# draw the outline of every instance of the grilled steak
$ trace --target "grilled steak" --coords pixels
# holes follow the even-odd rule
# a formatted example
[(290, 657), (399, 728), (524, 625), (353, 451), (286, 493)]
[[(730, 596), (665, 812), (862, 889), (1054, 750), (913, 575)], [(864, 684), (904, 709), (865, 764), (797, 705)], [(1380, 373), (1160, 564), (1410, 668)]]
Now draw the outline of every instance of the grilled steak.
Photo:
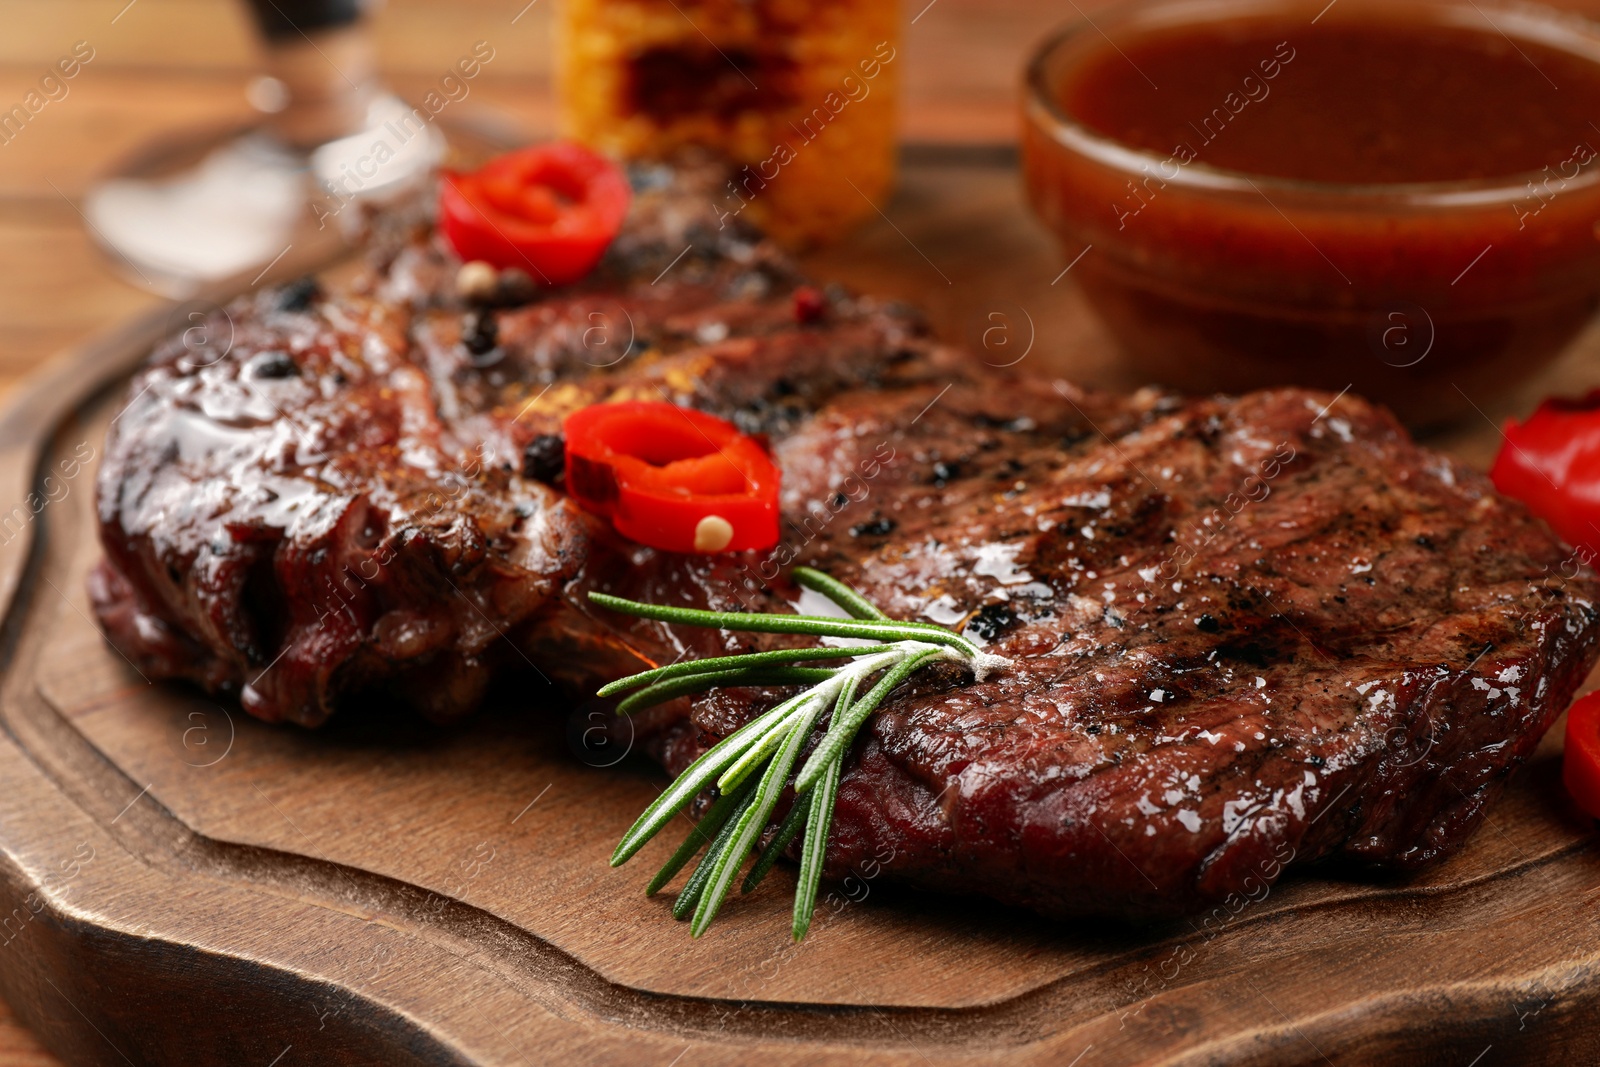
[[(315, 725), (341, 705), (384, 693), (441, 720), (470, 710), (496, 671), (538, 669), (579, 691), (644, 664), (768, 643), (607, 615), (585, 601), (592, 589), (682, 605), (779, 610), (801, 599), (783, 572), (803, 561), (854, 584), (891, 615), (953, 625), (1014, 662), (979, 684), (951, 665), (924, 671), (886, 703), (858, 744), (842, 784), (828, 860), (836, 876), (892, 849), (887, 877), (940, 890), (980, 892), (1050, 914), (1180, 912), (1270, 883), (1286, 863), (1336, 855), (1395, 868), (1425, 864), (1457, 847), (1578, 686), (1595, 657), (1597, 580), (1540, 524), (1475, 473), (1413, 444), (1388, 414), (1358, 399), (1287, 390), (1193, 401), (1149, 389), (1127, 398), (986, 370), (927, 337), (912, 311), (830, 291), (821, 312), (788, 263), (754, 233), (717, 227), (703, 175), (645, 175), (634, 216), (600, 272), (585, 285), (493, 311), (465, 307), (452, 292), (456, 264), (425, 232), (380, 240), (370, 269), (343, 289), (259, 292), (231, 306), (232, 351), (212, 360), (169, 343), (136, 378), (107, 444), (98, 495), (106, 557), (90, 587), (106, 635), (145, 672), (235, 693), (254, 715)], [(768, 437), (784, 474), (785, 540), (770, 553), (679, 557), (626, 543), (566, 499), (559, 486), (561, 417), (590, 402), (639, 397), (696, 406)], [(650, 748), (672, 772), (771, 702), (770, 691), (733, 690), (664, 706), (639, 720)]]
[[(546, 671), (589, 687), (603, 673), (640, 655), (604, 632), (568, 634), (557, 595), (601, 544), (617, 567), (635, 551), (547, 484), (559, 469), (561, 420), (586, 403), (625, 397), (663, 398), (728, 414), (747, 430), (782, 437), (835, 393), (872, 383), (882, 387), (948, 377), (959, 357), (926, 342), (909, 314), (863, 300), (835, 299), (823, 320), (798, 328), (792, 268), (746, 229), (716, 229), (716, 180), (709, 175), (664, 188), (653, 177), (605, 268), (586, 286), (487, 315), (454, 296), (455, 263), (422, 231), (379, 246), (372, 269), (335, 294), (300, 285), (252, 294), (160, 348), (130, 385), (130, 401), (112, 426), (97, 491), (105, 561), (91, 577), (91, 596), (107, 635), (150, 677), (187, 677), (216, 692), (238, 692), (244, 708), (261, 717), (317, 725), (343, 700), (381, 693), (441, 720), (472, 709), (497, 668), (549, 661)], [(578, 665), (550, 649), (572, 636), (587, 655)], [(193, 336), (230, 338), (231, 344), (191, 350)]]

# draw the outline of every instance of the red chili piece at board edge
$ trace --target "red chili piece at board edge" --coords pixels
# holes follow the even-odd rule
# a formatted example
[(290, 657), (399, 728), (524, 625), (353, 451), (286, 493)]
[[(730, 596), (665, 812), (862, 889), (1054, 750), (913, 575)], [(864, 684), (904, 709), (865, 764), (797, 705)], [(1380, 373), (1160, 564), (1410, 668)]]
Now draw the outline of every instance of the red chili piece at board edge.
[(1600, 818), (1600, 691), (1592, 692), (1576, 701), (1568, 711), (1563, 762), (1563, 779), (1568, 792), (1591, 817)]
[(1509, 420), (1504, 427), (1504, 440), (1491, 469), (1491, 478), (1499, 492), (1523, 502), (1569, 544), (1585, 549), (1591, 557), (1600, 546), (1600, 390), (1580, 399), (1550, 398), (1543, 401), (1526, 421)]

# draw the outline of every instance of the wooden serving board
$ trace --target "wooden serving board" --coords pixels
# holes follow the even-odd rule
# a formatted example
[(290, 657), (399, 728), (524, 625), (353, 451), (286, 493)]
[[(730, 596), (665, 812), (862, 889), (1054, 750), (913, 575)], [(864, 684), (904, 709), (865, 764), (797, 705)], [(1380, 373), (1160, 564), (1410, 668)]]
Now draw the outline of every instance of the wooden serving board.
[[(732, 905), (698, 942), (641, 888), (662, 843), (621, 871), (606, 865), (611, 846), (664, 780), (636, 755), (585, 746), (583, 710), (504, 693), (470, 723), (448, 730), (370, 714), (312, 732), (263, 725), (192, 690), (148, 682), (101, 640), (86, 605), (83, 576), (97, 557), (91, 469), (61, 464), (100, 446), (131, 366), (182, 314), (168, 311), (72, 356), (24, 391), (0, 426), (0, 501), (45, 501), (30, 520), (0, 529), (0, 723), (0, 993), (64, 1060), (80, 1064), (595, 1063), (674, 1065), (827, 1063), (1290, 1064), (1596, 1062), (1600, 1048), (1600, 837), (1563, 797), (1556, 731), (1461, 856), (1411, 880), (1293, 874), (1261, 899), (1200, 919), (1134, 929), (1099, 922), (1054, 923), (986, 903), (902, 892), (866, 874), (832, 891), (804, 945), (787, 941), (792, 869)], [(1111, 348), (1061, 269), (1067, 262), (1028, 221), (1007, 159), (915, 157), (884, 220), (812, 261), (817, 274), (928, 305), (940, 329), (995, 365), (1021, 359), (1081, 380), (1123, 386)], [(1542, 391), (1582, 381), (1600, 346), (1595, 335), (1522, 396), (1480, 399), (1488, 419)], [(1443, 443), (1480, 463), (1495, 445), (1488, 421), (1459, 429)]]

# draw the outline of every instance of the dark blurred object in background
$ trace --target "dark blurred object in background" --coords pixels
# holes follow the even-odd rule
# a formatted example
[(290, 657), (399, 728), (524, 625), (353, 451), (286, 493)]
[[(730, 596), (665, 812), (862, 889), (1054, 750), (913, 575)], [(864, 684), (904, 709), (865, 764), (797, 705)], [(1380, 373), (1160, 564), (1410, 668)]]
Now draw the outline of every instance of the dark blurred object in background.
[[(296, 243), (333, 242), (339, 230), (326, 224), (335, 211), (318, 202), (342, 204), (353, 198), (380, 199), (422, 181), (442, 155), (445, 142), (434, 125), (414, 120), (411, 109), (381, 88), (363, 5), (355, 0), (248, 0), (263, 46), (263, 74), (252, 83), (249, 95), (263, 119), (248, 127), (185, 133), (153, 145), (124, 163), (89, 193), (85, 208), (92, 232), (103, 248), (141, 281), (171, 296), (185, 296), (208, 282), (261, 269), (286, 253)], [(404, 132), (409, 121), (421, 137)]]

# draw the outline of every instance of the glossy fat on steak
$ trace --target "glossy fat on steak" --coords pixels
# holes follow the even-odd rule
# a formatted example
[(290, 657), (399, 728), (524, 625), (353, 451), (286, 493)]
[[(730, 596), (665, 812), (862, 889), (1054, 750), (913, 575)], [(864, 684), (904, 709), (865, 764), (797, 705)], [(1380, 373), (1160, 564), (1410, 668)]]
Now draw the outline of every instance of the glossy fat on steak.
[[(891, 615), (960, 628), (1014, 664), (979, 684), (950, 665), (925, 671), (887, 702), (859, 743), (842, 783), (828, 861), (835, 876), (893, 852), (885, 876), (936, 890), (977, 892), (1052, 914), (1173, 914), (1272, 882), (1286, 863), (1337, 855), (1394, 868), (1422, 865), (1461, 845), (1504, 780), (1563, 709), (1594, 660), (1596, 579), (1538, 522), (1479, 475), (1414, 444), (1388, 414), (1358, 399), (1289, 390), (1190, 401), (1151, 389), (1125, 397), (990, 370), (929, 339), (910, 310), (832, 291), (820, 322), (796, 314), (794, 269), (756, 234), (717, 226), (706, 179), (649, 174), (626, 233), (588, 284), (480, 315), (453, 296), (454, 261), (424, 230), (379, 240), (371, 268), (344, 289), (259, 292), (229, 307), (234, 343), (225, 358), (197, 359), (174, 340), (141, 371), (109, 436), (98, 493), (105, 559), (90, 587), (106, 635), (145, 672), (236, 694), (252, 714), (314, 725), (344, 704), (386, 697), (443, 720), (471, 710), (495, 674), (536, 667), (580, 692), (639, 666), (772, 642), (615, 617), (586, 604), (592, 589), (687, 606), (788, 610), (800, 596), (782, 575), (803, 561), (854, 584)], [(559, 486), (561, 417), (589, 402), (660, 398), (709, 411), (767, 437), (784, 472), (785, 539), (772, 553), (679, 557), (626, 543), (566, 499)], [(641, 715), (637, 732), (671, 771), (771, 703), (773, 693), (736, 689)]]

